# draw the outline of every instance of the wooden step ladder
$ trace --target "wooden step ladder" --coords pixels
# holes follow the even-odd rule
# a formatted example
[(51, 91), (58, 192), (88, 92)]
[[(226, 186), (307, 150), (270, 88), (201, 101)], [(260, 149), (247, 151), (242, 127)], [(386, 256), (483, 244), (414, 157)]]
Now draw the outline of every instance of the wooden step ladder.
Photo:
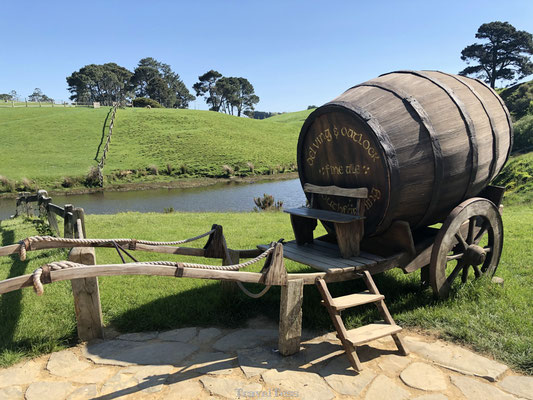
[[(369, 272), (363, 270), (362, 275), (368, 289), (362, 292), (335, 298), (332, 297), (323, 278), (316, 278), (316, 284), (323, 299), (322, 303), (325, 305), (344, 348), (347, 356), (354, 370), (358, 371), (362, 371), (362, 365), (357, 355), (355, 347), (360, 345), (385, 336), (391, 335), (398, 349), (402, 355), (408, 355), (409, 351), (398, 334), (402, 328), (397, 325), (390, 314), (384, 301), (384, 296), (380, 294)], [(346, 331), (340, 312), (345, 309), (369, 303), (374, 303), (377, 307), (383, 317), (384, 321), (370, 324)]]

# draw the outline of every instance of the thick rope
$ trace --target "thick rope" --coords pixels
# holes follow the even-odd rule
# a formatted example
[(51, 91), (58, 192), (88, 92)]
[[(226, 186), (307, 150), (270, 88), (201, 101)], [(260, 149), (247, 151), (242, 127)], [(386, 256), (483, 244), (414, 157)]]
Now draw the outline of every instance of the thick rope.
[(26, 261), (27, 251), (31, 249), (32, 244), (42, 242), (72, 244), (84, 245), (88, 247), (105, 244), (112, 246), (114, 242), (121, 245), (133, 245), (137, 243), (155, 246), (176, 245), (187, 243), (200, 239), (215, 232), (215, 228), (198, 236), (182, 240), (167, 242), (160, 242), (143, 240), (129, 239), (85, 239), (63, 238), (48, 236), (35, 236), (29, 237), (20, 242), (19, 251), (20, 261)]
[[(59, 262), (53, 262), (46, 265), (35, 270), (32, 275), (34, 290), (39, 296), (43, 294), (44, 290), (42, 279), (42, 274), (45, 269), (49, 275), (49, 271), (54, 271), (64, 269), (78, 267), (82, 267), (86, 265), (80, 264), (68, 261), (61, 261)], [(46, 281), (49, 281), (49, 277), (50, 276), (46, 277)]]
[(244, 286), (240, 281), (237, 281), (237, 284), (243, 293), (252, 298), (256, 299), (261, 297), (268, 292), (268, 291), (271, 287), (271, 285), (268, 285), (264, 288), (258, 293), (253, 293), (249, 291)]
[(266, 257), (274, 250), (274, 246), (270, 247), (258, 256), (246, 262), (232, 265), (211, 265), (192, 263), (188, 263), (165, 261), (154, 261), (150, 262), (130, 263), (130, 265), (140, 264), (144, 264), (166, 266), (173, 266), (187, 268), (193, 268), (214, 270), (231, 271), (236, 271), (249, 266), (258, 262)]
[[(191, 268), (228, 271), (236, 271), (256, 263), (265, 258), (274, 250), (275, 246), (271, 245), (272, 246), (256, 257), (246, 262), (233, 265), (223, 265), (223, 266), (188, 263), (165, 261), (153, 261), (122, 264), (125, 266), (145, 265), (164, 266), (169, 266), (179, 268)], [(67, 261), (61, 261), (47, 264), (35, 270), (32, 275), (34, 290), (38, 295), (42, 295), (44, 291), (42, 275), (46, 271), (49, 276), (49, 271), (55, 271), (63, 269), (72, 268), (85, 267), (88, 265)], [(47, 276), (44, 280), (45, 283), (50, 283), (50, 277)], [(268, 289), (262, 291), (259, 297), (265, 293)]]

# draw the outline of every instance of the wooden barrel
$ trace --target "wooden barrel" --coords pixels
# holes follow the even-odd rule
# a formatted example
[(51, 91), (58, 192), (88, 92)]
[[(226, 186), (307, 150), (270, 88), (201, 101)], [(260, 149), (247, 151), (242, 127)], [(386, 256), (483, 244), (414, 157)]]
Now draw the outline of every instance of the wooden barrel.
[[(512, 125), (508, 111), (503, 102), (493, 90), (478, 80), (436, 71), (399, 71), (389, 73), (351, 88), (332, 101), (315, 110), (305, 121), (299, 136), (297, 159), (301, 184), (333, 185), (345, 188), (368, 187), (370, 197), (365, 201), (367, 219), (365, 225), (365, 235), (382, 232), (395, 220), (408, 221), (412, 229), (440, 221), (461, 201), (477, 195), (500, 171), (508, 158), (512, 144)], [(319, 196), (318, 208), (346, 213), (355, 213), (355, 207), (352, 200), (338, 197)]]

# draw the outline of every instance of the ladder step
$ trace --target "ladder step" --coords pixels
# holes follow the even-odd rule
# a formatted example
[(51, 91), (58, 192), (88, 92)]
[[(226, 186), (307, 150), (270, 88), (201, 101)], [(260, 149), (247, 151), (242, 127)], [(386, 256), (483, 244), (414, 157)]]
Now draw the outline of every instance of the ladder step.
[(379, 301), (384, 299), (384, 296), (380, 294), (373, 294), (368, 291), (364, 291), (364, 292), (352, 294), (344, 296), (333, 298), (332, 300), (331, 306), (338, 311), (348, 308), (370, 303)]
[(354, 346), (362, 344), (385, 336), (394, 334), (400, 332), (402, 328), (397, 325), (388, 324), (384, 322), (378, 322), (376, 323), (370, 324), (347, 331), (346, 339)]

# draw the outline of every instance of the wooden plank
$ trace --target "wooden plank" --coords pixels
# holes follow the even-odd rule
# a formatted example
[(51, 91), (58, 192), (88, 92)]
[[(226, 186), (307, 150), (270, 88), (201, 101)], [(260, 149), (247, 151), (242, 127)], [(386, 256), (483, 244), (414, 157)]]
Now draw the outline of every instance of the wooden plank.
[(45, 204), (45, 208), (49, 225), (55, 235), (55, 236), (59, 237), (60, 236), (60, 232), (59, 227), (57, 221), (56, 215), (55, 213), (51, 211), (51, 206), (50, 202), (46, 202)]
[(333, 264), (332, 261), (324, 260), (321, 259), (317, 260), (314, 258), (301, 252), (296, 252), (292, 249), (288, 248), (285, 248), (284, 254), (286, 258), (290, 259), (294, 261), (299, 262), (303, 264), (308, 265), (320, 271), (331, 273), (340, 272), (348, 268), (354, 271), (356, 267), (345, 267), (343, 268)]
[(17, 290), (27, 287), (33, 286), (33, 280), (31, 274), (27, 274), (22, 276), (10, 278), (2, 281), (0, 281), (0, 294), (11, 292)]
[(17, 254), (19, 251), (20, 245), (18, 244), (12, 244), (14, 245), (9, 245), (1, 247), (0, 248), (0, 256), (6, 256), (14, 254)]
[(401, 331), (403, 329), (397, 325), (391, 325), (384, 322), (375, 323), (363, 326), (353, 329), (347, 331), (347, 340), (354, 346), (360, 345), (385, 336), (392, 335)]
[(48, 206), (49, 208), (49, 212), (50, 212), (54, 213), (62, 218), (64, 218), (65, 214), (64, 208), (58, 206), (54, 204), (50, 203)]
[(343, 258), (338, 250), (334, 253), (317, 246), (313, 243), (312, 245), (299, 246), (293, 241), (284, 243), (284, 246), (289, 248), (294, 251), (306, 254), (311, 257), (327, 262), (335, 266), (350, 267), (366, 266), (368, 265), (375, 264), (375, 261), (361, 258), (362, 257), (357, 257)]
[(278, 347), (281, 354), (285, 356), (291, 355), (299, 352), (300, 348), (301, 335), (302, 317), (303, 289), (304, 284), (302, 280), (289, 280), (286, 286), (281, 287), (280, 311)]
[[(71, 283), (74, 300), (77, 324), (78, 335), (81, 341), (87, 341), (97, 338), (103, 338), (103, 320), (99, 292), (98, 277), (88, 277), (79, 279), (72, 279)], [(95, 248), (73, 248), (69, 255), (69, 260), (74, 262), (88, 265), (92, 265), (96, 264), (95, 253)]]
[(344, 269), (356, 269), (362, 266), (363, 264), (348, 259), (327, 257), (307, 247), (294, 247), (290, 246), (284, 248), (285, 250), (286, 258), (312, 266), (322, 271), (329, 272), (338, 272)]
[(305, 183), (304, 186), (304, 192), (329, 195), (354, 198), (365, 199), (368, 197), (368, 188), (342, 188), (335, 186), (321, 186)]
[[(89, 277), (87, 278), (71, 280), (77, 324), (78, 337), (83, 341), (87, 341), (98, 338), (104, 338), (103, 325), (103, 319), (99, 291), (98, 277)], [(69, 254), (69, 260), (80, 264), (91, 265), (96, 265), (95, 249), (92, 247), (85, 247), (83, 248), (73, 248)], [(82, 239), (85, 238), (84, 210), (80, 208), (74, 209), (75, 227), (75, 236)]]
[(349, 223), (344, 224), (334, 223), (334, 226), (338, 245), (343, 258), (348, 258), (358, 256), (360, 252), (360, 242), (362, 238), (363, 228), (363, 221), (353, 221)]
[(306, 218), (310, 218), (315, 219), (337, 223), (347, 223), (358, 220), (364, 219), (364, 217), (348, 214), (344, 214), (332, 211), (313, 209), (305, 207), (298, 207), (300, 208), (285, 209), (284, 212)]
[[(336, 257), (341, 257), (339, 247), (335, 244), (331, 243), (321, 240), (316, 240), (312, 243), (314, 247), (320, 247), (323, 252), (328, 254), (338, 256)], [(359, 262), (362, 264), (369, 264), (375, 262), (380, 262), (385, 260), (385, 258), (367, 252), (361, 251), (358, 257), (351, 257), (352, 260)]]
[(331, 306), (338, 311), (340, 310), (374, 302), (384, 299), (384, 296), (380, 294), (376, 294), (365, 291), (360, 293), (356, 293), (340, 297), (332, 298)]
[(74, 222), (73, 207), (71, 204), (67, 204), (64, 208), (65, 212), (64, 221), (64, 237), (67, 238), (74, 238)]

